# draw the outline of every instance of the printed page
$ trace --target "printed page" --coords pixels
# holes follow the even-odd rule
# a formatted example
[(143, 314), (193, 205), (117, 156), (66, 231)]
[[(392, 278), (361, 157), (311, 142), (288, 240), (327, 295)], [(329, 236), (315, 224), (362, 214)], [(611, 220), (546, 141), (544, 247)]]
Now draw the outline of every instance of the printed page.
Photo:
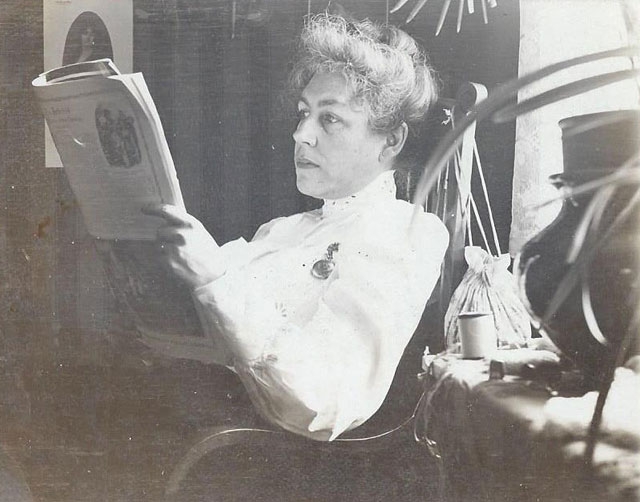
[(170, 153), (154, 105), (144, 104), (144, 100), (152, 103), (141, 74), (116, 76), (107, 78), (98, 77), (46, 85), (43, 75), (34, 81), (34, 87), (61, 158), (71, 186), (81, 210), (89, 233), (95, 237), (105, 239), (154, 240), (160, 219), (142, 214), (141, 209), (146, 205), (160, 202), (184, 206)]

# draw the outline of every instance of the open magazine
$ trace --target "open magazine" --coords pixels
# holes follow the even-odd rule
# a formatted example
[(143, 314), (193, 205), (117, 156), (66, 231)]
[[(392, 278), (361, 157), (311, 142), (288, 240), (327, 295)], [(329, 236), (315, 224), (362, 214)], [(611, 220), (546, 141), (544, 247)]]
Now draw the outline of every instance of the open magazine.
[(160, 219), (141, 213), (141, 207), (153, 203), (165, 203), (184, 206), (173, 162), (156, 108), (141, 73), (121, 74), (110, 59), (103, 59), (69, 65), (47, 71), (33, 80), (33, 88), (45, 117), (88, 231), (92, 236), (104, 239), (135, 240), (150, 240), (155, 238)]
[(143, 214), (140, 208), (151, 203), (167, 203), (184, 207), (172, 159), (155, 106), (141, 73), (121, 75), (110, 59), (68, 65), (43, 73), (33, 81), (33, 88), (43, 111), (89, 233), (96, 238), (96, 249), (104, 267), (120, 315), (124, 322), (132, 322), (142, 342), (166, 356), (226, 363), (225, 349), (213, 339), (204, 336), (189, 290), (162, 266), (159, 248), (154, 241), (161, 219)]

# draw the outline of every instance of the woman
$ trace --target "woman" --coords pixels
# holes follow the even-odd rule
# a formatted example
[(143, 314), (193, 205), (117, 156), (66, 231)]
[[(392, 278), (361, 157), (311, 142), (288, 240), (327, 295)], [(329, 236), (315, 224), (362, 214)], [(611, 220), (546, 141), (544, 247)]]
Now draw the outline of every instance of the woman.
[(294, 134), (297, 187), (302, 193), (325, 200), (321, 209), (274, 220), (262, 226), (250, 243), (241, 239), (219, 246), (197, 219), (168, 204), (149, 211), (167, 222), (158, 233), (158, 242), (172, 271), (193, 288), (193, 295), (205, 332), (226, 346), (218, 361), (236, 370), (257, 409), (266, 418), (288, 430), (318, 440), (331, 440), (366, 421), (383, 403), (402, 353), (417, 325), (426, 302), (439, 276), (440, 264), (449, 240), (445, 227), (435, 216), (424, 213), (410, 226), (414, 206), (396, 199), (392, 168), (403, 147), (410, 127), (422, 118), (436, 94), (433, 75), (412, 38), (394, 27), (381, 27), (370, 22), (353, 23), (326, 14), (310, 20), (303, 31), (299, 58), (290, 80), (300, 91), (298, 105), (299, 122)]

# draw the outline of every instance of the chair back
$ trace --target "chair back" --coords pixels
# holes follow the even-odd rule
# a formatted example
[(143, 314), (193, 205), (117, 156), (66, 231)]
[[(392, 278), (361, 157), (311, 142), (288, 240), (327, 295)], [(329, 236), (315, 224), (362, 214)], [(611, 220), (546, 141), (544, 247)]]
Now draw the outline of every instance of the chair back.
[[(466, 209), (471, 190), (471, 179), (474, 156), (476, 126), (474, 122), (466, 131), (461, 144), (439, 176), (438, 181), (427, 198), (426, 209), (439, 217), (448, 229), (450, 236), (450, 242), (443, 261), (441, 277), (436, 288), (437, 299), (442, 315), (444, 316), (453, 292), (461, 280), (465, 270), (464, 250), (469, 223), (469, 215)], [(461, 86), (448, 114), (448, 124), (453, 128), (458, 119), (467, 114), (478, 102), (487, 97), (487, 88), (481, 84), (468, 82)]]

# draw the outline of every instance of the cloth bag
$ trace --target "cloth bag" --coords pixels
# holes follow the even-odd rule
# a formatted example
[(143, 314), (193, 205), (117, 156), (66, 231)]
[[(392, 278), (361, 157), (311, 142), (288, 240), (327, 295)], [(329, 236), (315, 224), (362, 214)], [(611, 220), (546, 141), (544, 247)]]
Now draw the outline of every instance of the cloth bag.
[(507, 253), (496, 257), (477, 246), (466, 246), (464, 254), (468, 267), (461, 282), (452, 295), (445, 317), (445, 339), (447, 350), (453, 352), (460, 352), (460, 340), (457, 319), (460, 312), (493, 312), (494, 320), (499, 348), (521, 348), (526, 347), (531, 337), (531, 329), (529, 316), (519, 297), (515, 278), (508, 270), (510, 263), (510, 257)]

